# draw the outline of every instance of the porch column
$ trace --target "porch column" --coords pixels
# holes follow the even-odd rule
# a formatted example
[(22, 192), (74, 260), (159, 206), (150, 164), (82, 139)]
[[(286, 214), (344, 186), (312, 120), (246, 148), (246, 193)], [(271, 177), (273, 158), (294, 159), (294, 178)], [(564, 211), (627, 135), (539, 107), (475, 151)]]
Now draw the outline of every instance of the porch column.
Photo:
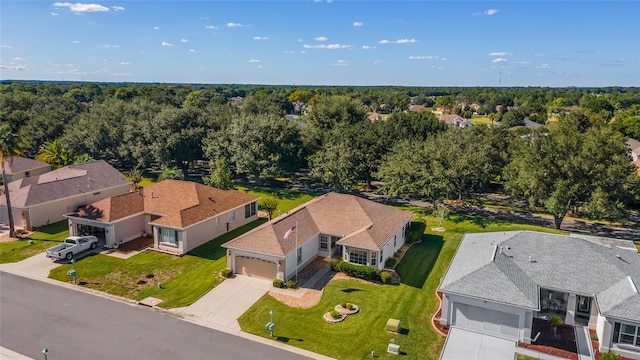
[(571, 293), (568, 297), (567, 306), (567, 310), (565, 316), (565, 324), (570, 325), (574, 325), (575, 323), (575, 319), (576, 299), (576, 295)]

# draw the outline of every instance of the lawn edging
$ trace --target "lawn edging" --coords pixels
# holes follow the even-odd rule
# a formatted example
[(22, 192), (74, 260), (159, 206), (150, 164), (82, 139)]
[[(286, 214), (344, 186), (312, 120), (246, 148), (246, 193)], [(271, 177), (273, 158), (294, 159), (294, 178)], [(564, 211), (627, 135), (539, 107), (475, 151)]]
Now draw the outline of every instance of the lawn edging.
[(439, 322), (441, 316), (442, 308), (442, 293), (440, 293), (436, 288), (435, 295), (438, 299), (438, 307), (436, 311), (432, 316), (431, 320), (431, 324), (435, 331), (442, 336), (445, 337), (448, 335), (448, 329), (446, 332), (442, 330), (441, 330)]

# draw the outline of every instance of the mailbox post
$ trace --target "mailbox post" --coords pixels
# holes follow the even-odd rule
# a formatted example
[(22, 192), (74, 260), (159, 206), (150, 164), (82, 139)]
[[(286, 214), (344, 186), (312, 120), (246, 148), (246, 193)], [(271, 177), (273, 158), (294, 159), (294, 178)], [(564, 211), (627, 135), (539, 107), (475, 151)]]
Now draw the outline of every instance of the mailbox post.
[(273, 337), (273, 331), (275, 327), (275, 325), (273, 322), (273, 312), (271, 309), (269, 312), (270, 317), (270, 321), (265, 325), (265, 330), (269, 331), (270, 332), (270, 336)]
[(67, 273), (68, 276), (73, 277), (74, 284), (76, 284), (76, 272), (74, 264), (75, 263), (75, 259), (72, 259), (71, 262), (72, 266), (72, 270), (69, 270)]

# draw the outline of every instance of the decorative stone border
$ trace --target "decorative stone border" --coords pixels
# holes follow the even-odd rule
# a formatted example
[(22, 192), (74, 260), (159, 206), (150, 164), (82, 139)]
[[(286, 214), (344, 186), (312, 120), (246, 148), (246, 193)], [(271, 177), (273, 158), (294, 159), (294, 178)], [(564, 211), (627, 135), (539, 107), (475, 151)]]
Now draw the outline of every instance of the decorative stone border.
[(323, 315), (324, 320), (330, 323), (336, 323), (341, 322), (348, 316), (345, 314), (340, 314), (341, 316), (340, 318), (336, 319), (333, 318), (330, 312), (328, 312)]
[(347, 308), (344, 308), (339, 304), (335, 306), (334, 310), (344, 315), (351, 315), (359, 312), (359, 308), (357, 305), (353, 304), (351, 304), (353, 307), (353, 309), (351, 310)]

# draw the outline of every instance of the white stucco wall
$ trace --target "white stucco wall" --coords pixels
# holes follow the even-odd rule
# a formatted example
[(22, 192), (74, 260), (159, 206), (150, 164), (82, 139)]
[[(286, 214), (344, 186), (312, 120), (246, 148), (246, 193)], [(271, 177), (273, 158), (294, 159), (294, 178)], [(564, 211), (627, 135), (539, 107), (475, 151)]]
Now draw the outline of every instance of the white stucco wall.
[(460, 303), (503, 312), (518, 315), (519, 319), (519, 326), (518, 340), (526, 342), (530, 342), (531, 335), (531, 326), (533, 314), (531, 310), (516, 307), (509, 305), (496, 303), (473, 298), (450, 294), (443, 294), (443, 306), (441, 320), (441, 324), (451, 325), (453, 317), (453, 311), (454, 303)]
[(298, 265), (297, 265), (297, 251), (295, 250), (286, 256), (285, 263), (286, 274), (285, 278), (286, 280), (295, 278), (296, 268), (296, 264), (299, 272), (301, 270), (318, 256), (318, 248), (319, 244), (318, 236), (316, 235), (308, 240), (303, 244), (298, 243), (302, 250), (302, 262)]
[[(23, 216), (23, 209), (14, 207), (12, 207), (12, 211), (14, 223), (16, 229), (21, 229), (26, 228), (26, 220)], [(9, 218), (6, 205), (0, 205), (0, 223), (9, 224)], [(4, 197), (6, 195), (2, 194), (4, 195), (0, 195)]]
[(640, 326), (640, 323), (638, 323), (627, 321), (618, 321), (599, 315), (596, 330), (599, 340), (600, 347), (599, 351), (603, 353), (608, 351), (612, 351), (625, 357), (633, 359), (640, 359), (640, 347), (627, 344), (619, 344), (614, 342), (613, 335), (615, 322), (619, 322), (635, 326)]
[[(51, 166), (45, 166), (45, 167), (29, 170), (29, 176), (35, 176), (43, 174), (50, 171), (51, 170)], [(6, 174), (7, 180), (7, 182), (10, 182), (24, 178), (26, 173), (25, 171), (20, 171), (22, 172), (18, 172), (11, 174)]]

